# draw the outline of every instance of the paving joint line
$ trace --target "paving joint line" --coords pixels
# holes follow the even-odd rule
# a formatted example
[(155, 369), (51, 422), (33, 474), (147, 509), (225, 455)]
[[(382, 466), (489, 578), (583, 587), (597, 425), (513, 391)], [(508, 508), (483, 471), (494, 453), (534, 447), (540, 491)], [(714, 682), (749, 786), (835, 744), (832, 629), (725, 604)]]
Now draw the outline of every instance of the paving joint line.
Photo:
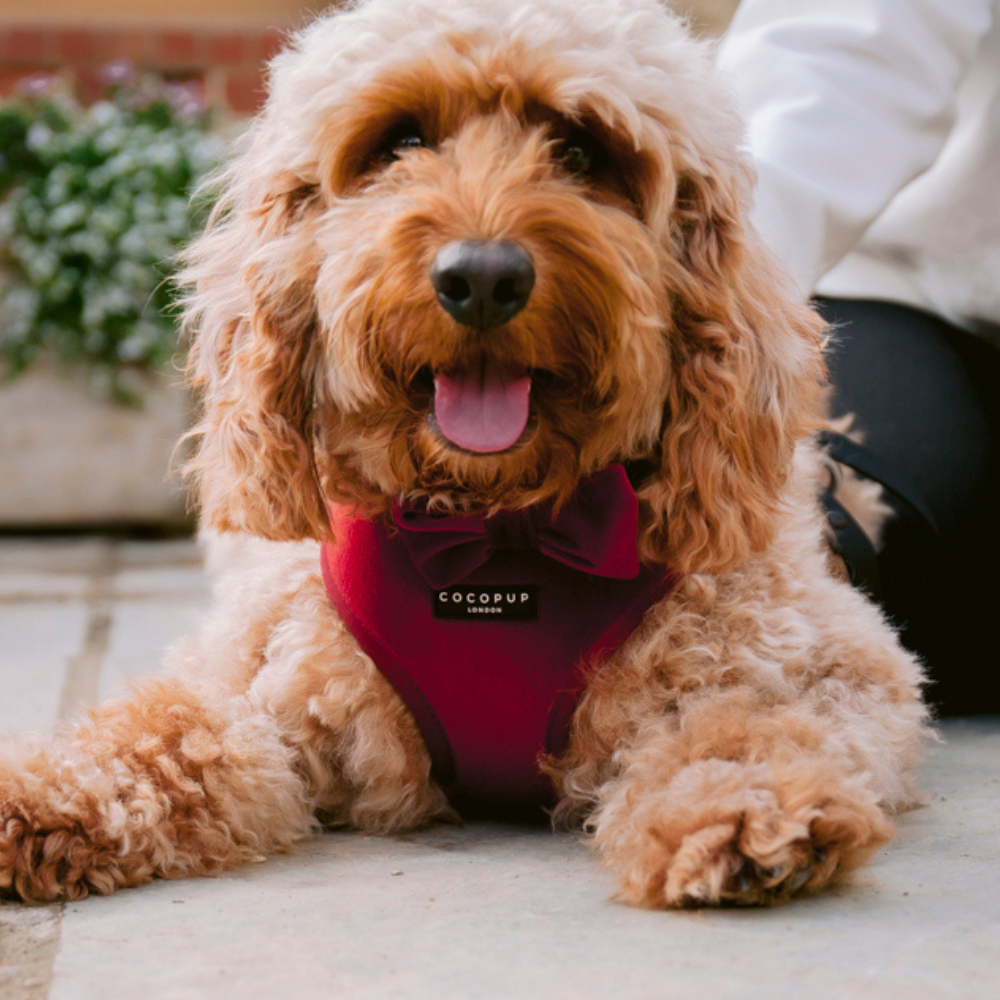
[(99, 693), (101, 669), (108, 649), (114, 614), (115, 591), (114, 582), (120, 563), (120, 542), (108, 539), (104, 544), (97, 566), (91, 573), (88, 587), (84, 598), (88, 609), (88, 623), (81, 651), (69, 662), (60, 698), (57, 717), (60, 722), (65, 722), (97, 703)]
[(50, 990), (61, 937), (61, 925), (64, 908), (63, 904), (41, 907), (16, 904), (4, 905), (0, 912), (0, 994), (6, 1000), (47, 1000)]

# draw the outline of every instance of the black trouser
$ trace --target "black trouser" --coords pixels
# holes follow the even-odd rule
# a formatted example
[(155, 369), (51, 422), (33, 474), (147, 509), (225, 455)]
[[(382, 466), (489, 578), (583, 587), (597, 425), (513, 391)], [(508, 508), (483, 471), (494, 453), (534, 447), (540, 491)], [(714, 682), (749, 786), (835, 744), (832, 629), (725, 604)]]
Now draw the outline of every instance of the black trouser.
[(888, 527), (879, 563), (882, 604), (908, 647), (922, 656), (932, 681), (926, 695), (942, 715), (1000, 713), (1000, 443), (1000, 352), (990, 343), (918, 310), (884, 302), (820, 299), (817, 305), (835, 329), (828, 359), (835, 392), (834, 413), (853, 413), (866, 445), (882, 464), (898, 471), (915, 490), (936, 524), (937, 540), (912, 506), (886, 495), (898, 512)]

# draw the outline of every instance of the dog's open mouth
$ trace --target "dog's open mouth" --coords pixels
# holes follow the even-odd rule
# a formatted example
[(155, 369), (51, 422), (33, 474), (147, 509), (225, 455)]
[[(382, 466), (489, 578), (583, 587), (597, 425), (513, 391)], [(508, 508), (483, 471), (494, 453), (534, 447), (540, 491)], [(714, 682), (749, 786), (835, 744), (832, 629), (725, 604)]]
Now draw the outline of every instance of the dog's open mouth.
[(493, 454), (509, 450), (520, 440), (528, 424), (531, 408), (530, 404), (531, 376), (524, 367), (501, 362), (484, 353), (481, 358), (466, 368), (439, 370), (434, 373), (433, 422), (441, 435), (454, 446), (476, 454)]

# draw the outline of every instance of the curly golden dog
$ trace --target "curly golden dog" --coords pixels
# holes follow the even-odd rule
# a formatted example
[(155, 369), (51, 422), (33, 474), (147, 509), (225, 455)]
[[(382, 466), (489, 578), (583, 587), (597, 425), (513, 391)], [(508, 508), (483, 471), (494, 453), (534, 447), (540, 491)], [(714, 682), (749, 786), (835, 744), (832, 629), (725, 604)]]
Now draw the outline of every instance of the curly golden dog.
[[(811, 436), (823, 421), (822, 324), (792, 293), (746, 223), (752, 176), (738, 149), (741, 130), (704, 48), (655, 0), (369, 0), (313, 22), (273, 61), (269, 98), (222, 177), (212, 222), (186, 256), (186, 321), (194, 341), (189, 371), (204, 400), (192, 470), (206, 527), (247, 539), (201, 635), (176, 649), (168, 669), (51, 740), (9, 739), (0, 753), (0, 889), (27, 900), (73, 899), (151, 880), (213, 873), (291, 846), (323, 823), (393, 833), (448, 818), (473, 798), (549, 800), (555, 819), (585, 828), (627, 902), (645, 906), (772, 902), (821, 888), (889, 839), (891, 816), (914, 801), (913, 771), (928, 731), (919, 670), (873, 604), (832, 570), (818, 498), (824, 467)], [(459, 619), (433, 617), (435, 601)]]

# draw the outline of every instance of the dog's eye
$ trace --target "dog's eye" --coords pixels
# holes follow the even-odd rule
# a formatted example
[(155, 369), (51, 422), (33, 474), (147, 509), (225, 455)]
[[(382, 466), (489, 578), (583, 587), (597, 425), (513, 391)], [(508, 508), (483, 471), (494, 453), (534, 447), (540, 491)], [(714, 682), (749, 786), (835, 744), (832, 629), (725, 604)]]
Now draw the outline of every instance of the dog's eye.
[(392, 144), (392, 152), (397, 156), (406, 151), (424, 146), (423, 137), (418, 133), (414, 132), (399, 136)]
[(590, 133), (582, 129), (575, 129), (567, 136), (556, 140), (553, 148), (555, 157), (565, 170), (575, 175), (585, 177), (593, 176), (601, 171), (607, 162), (607, 153), (601, 143)]
[(426, 143), (420, 128), (415, 124), (410, 122), (398, 125), (389, 132), (380, 145), (375, 157), (377, 161), (387, 164), (399, 159), (405, 152), (425, 147)]

